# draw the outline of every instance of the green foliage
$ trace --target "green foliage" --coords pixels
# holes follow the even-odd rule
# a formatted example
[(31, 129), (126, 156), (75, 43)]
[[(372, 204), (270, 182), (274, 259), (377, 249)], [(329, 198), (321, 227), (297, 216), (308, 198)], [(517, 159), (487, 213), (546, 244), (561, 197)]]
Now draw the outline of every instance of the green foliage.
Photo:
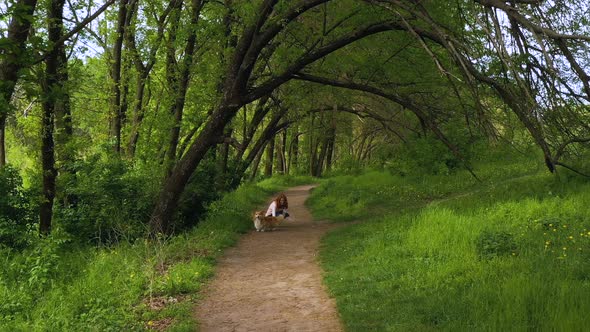
[(461, 152), (461, 157), (456, 155), (439, 139), (431, 133), (418, 137), (413, 137), (406, 143), (395, 147), (389, 158), (384, 161), (384, 166), (392, 172), (401, 175), (420, 175), (424, 174), (443, 175), (449, 175), (472, 164), (478, 158), (485, 156), (491, 147), (489, 143), (480, 137), (473, 135), (468, 127), (462, 122), (451, 119), (443, 128), (444, 136)]
[(315, 178), (310, 176), (302, 176), (282, 175), (278, 175), (270, 178), (265, 179), (257, 183), (257, 187), (258, 186), (266, 190), (271, 192), (279, 190), (283, 188), (301, 185), (307, 184), (311, 184), (320, 182), (320, 179)]
[(456, 158), (442, 142), (431, 136), (426, 136), (428, 137), (415, 139), (411, 143), (405, 144), (400, 146), (397, 152), (397, 156), (387, 167), (392, 171), (396, 172), (401, 175), (413, 174), (413, 175), (426, 173), (427, 174), (438, 174), (447, 175), (458, 168), (461, 162)]

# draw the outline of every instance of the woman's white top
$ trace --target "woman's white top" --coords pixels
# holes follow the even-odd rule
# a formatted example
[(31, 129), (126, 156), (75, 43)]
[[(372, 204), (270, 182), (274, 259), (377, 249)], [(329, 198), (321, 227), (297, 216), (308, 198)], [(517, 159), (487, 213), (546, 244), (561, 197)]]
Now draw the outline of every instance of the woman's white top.
[[(269, 206), (266, 213), (266, 216), (271, 216), (276, 217), (276, 208), (277, 206), (276, 201), (273, 200), (271, 204)], [(282, 210), (286, 212), (286, 209), (284, 209)]]
[(266, 216), (271, 216), (276, 217), (276, 201), (273, 200), (269, 207), (268, 208), (266, 214)]

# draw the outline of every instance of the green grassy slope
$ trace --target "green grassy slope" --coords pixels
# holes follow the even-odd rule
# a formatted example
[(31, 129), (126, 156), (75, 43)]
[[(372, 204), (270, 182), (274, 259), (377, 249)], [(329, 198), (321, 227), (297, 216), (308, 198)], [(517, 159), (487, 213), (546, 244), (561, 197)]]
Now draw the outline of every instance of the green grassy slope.
[(321, 255), (327, 286), (336, 300), (345, 325), (351, 331), (493, 330), (498, 331), (528, 330), (565, 331), (584, 330), (590, 323), (590, 226), (590, 185), (580, 180), (558, 181), (550, 175), (530, 172), (518, 165), (504, 165), (502, 173), (484, 172), (485, 183), (479, 184), (469, 181), (465, 173), (443, 178), (404, 179), (381, 173), (370, 173), (356, 177), (339, 177), (326, 182), (313, 192), (309, 205), (318, 217), (340, 220), (361, 219), (362, 223), (340, 229), (324, 237)]

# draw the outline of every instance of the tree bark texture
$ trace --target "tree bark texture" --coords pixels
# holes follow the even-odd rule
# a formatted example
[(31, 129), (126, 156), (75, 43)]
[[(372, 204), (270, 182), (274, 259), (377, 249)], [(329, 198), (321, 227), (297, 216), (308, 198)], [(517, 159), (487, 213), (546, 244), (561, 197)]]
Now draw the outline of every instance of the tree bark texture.
[(264, 176), (269, 177), (273, 175), (274, 158), (275, 152), (274, 154), (275, 148), (275, 139), (276, 138), (272, 137), (269, 142), (266, 149), (265, 164), (265, 169)]
[(121, 74), (122, 62), (122, 53), (124, 36), (126, 28), (128, 24), (128, 15), (127, 15), (129, 0), (119, 0), (119, 6), (115, 42), (113, 46), (111, 74), (112, 85), (111, 98), (112, 98), (111, 105), (112, 122), (111, 135), (115, 140), (115, 144), (114, 149), (116, 153), (120, 153), (121, 143), (121, 134), (123, 118), (123, 110), (121, 102), (122, 96)]
[[(56, 183), (57, 171), (55, 168), (55, 148), (54, 135), (55, 117), (58, 112), (63, 116), (65, 109), (69, 103), (69, 98), (66, 90), (67, 68), (67, 60), (65, 56), (65, 46), (61, 44), (53, 48), (47, 56), (45, 63), (46, 69), (45, 74), (43, 107), (42, 124), (42, 144), (41, 151), (42, 155), (43, 199), (40, 205), (40, 223), (39, 230), (42, 235), (46, 235), (50, 233), (51, 229), (54, 200), (56, 193)], [(55, 43), (60, 40), (63, 34), (63, 9), (65, 0), (52, 0), (49, 5), (48, 16), (48, 35), (50, 43)]]
[(173, 104), (171, 112), (173, 115), (173, 125), (170, 134), (170, 138), (167, 156), (168, 173), (170, 172), (177, 158), (177, 149), (180, 136), (180, 132), (186, 97), (190, 82), (190, 71), (194, 61), (195, 52), (197, 40), (197, 25), (204, 2), (201, 0), (192, 0), (190, 27), (190, 31), (186, 43), (184, 50), (184, 57), (182, 63), (179, 65), (177, 89), (173, 93), (175, 98)]

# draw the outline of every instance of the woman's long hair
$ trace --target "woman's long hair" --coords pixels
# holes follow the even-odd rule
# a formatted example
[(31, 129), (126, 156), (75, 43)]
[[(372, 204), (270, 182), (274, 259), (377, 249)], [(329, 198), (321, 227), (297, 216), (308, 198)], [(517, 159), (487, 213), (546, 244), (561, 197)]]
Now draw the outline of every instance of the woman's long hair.
[[(288, 201), (286, 196), (284, 193), (280, 193), (275, 200), (277, 208), (278, 209), (287, 209), (288, 207)], [(284, 204), (281, 205), (280, 201), (281, 201), (282, 198), (284, 200)]]

